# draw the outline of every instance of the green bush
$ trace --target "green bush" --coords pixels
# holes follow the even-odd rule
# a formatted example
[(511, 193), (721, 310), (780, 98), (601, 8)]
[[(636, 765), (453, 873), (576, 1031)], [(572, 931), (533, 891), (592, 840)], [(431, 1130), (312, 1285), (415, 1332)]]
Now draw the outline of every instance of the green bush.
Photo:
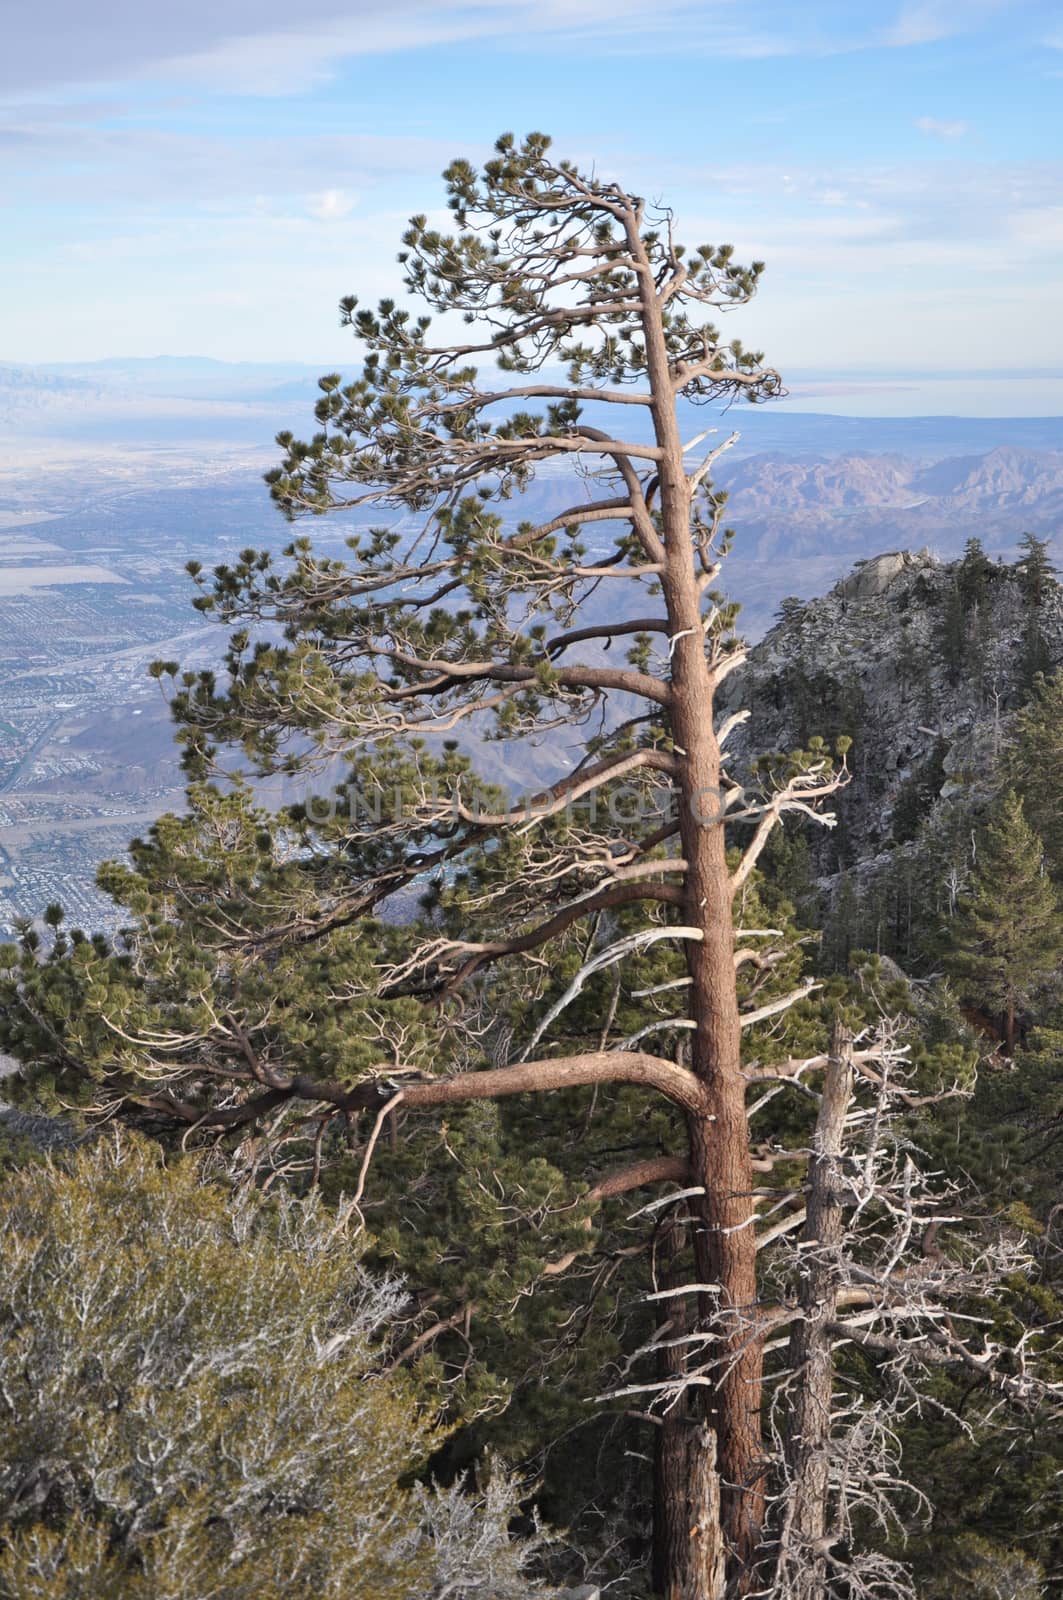
[(365, 1274), (341, 1220), (312, 1203), (229, 1196), (188, 1161), (167, 1167), (152, 1145), (127, 1136), (95, 1143), (58, 1163), (33, 1163), (6, 1176), (0, 1188), (0, 1595), (5, 1600), (110, 1600), (400, 1600), (447, 1595), (452, 1600), (521, 1600), (538, 1589), (522, 1571), (539, 1540), (517, 1545), (507, 1534), (518, 1496), (503, 1476), (474, 1494), (407, 1483), (439, 1442), (439, 1431), (410, 1376), (386, 1373), (379, 1355), (380, 1330), (404, 1299), (400, 1284)]

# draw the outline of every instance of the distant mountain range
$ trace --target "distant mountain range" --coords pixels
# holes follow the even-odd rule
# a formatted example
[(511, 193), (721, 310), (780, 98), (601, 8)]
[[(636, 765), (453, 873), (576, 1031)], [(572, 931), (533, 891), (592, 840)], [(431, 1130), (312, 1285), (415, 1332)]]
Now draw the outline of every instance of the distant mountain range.
[[(733, 556), (725, 565), (722, 584), (728, 594), (742, 603), (742, 630), (755, 639), (769, 627), (780, 600), (790, 594), (805, 600), (828, 589), (853, 562), (891, 550), (928, 548), (943, 559), (959, 555), (968, 539), (978, 537), (995, 556), (1013, 557), (1024, 531), (1048, 539), (1057, 565), (1063, 570), (1063, 449), (1024, 449), (1007, 443), (977, 454), (960, 454), (929, 462), (899, 454), (876, 454), (862, 450), (843, 454), (766, 452), (722, 458), (714, 481), (728, 493), (724, 522), (738, 534)], [(539, 477), (521, 501), (520, 514), (546, 520), (585, 496), (588, 488), (559, 475)], [(593, 543), (604, 550), (616, 531), (601, 523)]]
[[(768, 627), (780, 597), (821, 593), (851, 561), (891, 549), (929, 547), (943, 556), (954, 554), (975, 534), (997, 553), (1012, 553), (1023, 531), (1053, 538), (1063, 530), (1063, 418), (856, 417), (788, 411), (785, 405), (688, 408), (683, 420), (691, 438), (709, 428), (722, 440), (734, 428), (741, 439), (718, 463), (716, 482), (730, 494), (726, 520), (739, 532), (738, 558), (728, 566), (728, 588), (744, 605), (744, 625), (754, 636)], [(134, 452), (137, 475), (149, 484), (154, 468), (183, 444), (197, 461), (221, 460), (228, 446), (243, 450), (245, 476), (252, 461), (272, 462), (274, 434), (284, 427), (304, 436), (315, 428), (312, 410), (319, 375), (329, 363), (226, 363), (203, 357), (162, 357), (39, 366), (0, 365), (0, 429), (7, 437), (12, 463), (21, 463), (20, 441), (32, 441), (38, 473), (72, 443)], [(510, 517), (554, 515), (592, 491), (567, 468), (541, 471), (525, 497), (502, 508)], [(245, 488), (269, 515), (264, 493), (252, 468)], [(588, 421), (615, 425), (606, 408), (589, 406)], [(603, 523), (598, 538), (610, 542), (614, 531)], [(625, 426), (647, 425), (637, 416), (625, 418)]]
[(772, 452), (721, 464), (717, 482), (728, 491), (727, 517), (743, 535), (743, 548), (761, 559), (821, 554), (826, 546), (834, 553), (870, 554), (889, 546), (935, 545), (945, 552), (958, 549), (972, 535), (1011, 548), (1025, 530), (1042, 535), (1063, 531), (1063, 450), (1032, 450), (1003, 445), (979, 455), (951, 456), (931, 464), (891, 454), (857, 453), (823, 459), (791, 458)]
[(0, 427), (7, 436), (42, 441), (98, 441), (117, 446), (169, 445), (185, 440), (269, 447), (280, 427), (303, 427), (311, 422), (319, 368), (293, 365), (230, 364), (199, 358), (160, 358), (142, 361), (113, 360), (82, 365), (66, 364), (49, 367), (0, 366)]

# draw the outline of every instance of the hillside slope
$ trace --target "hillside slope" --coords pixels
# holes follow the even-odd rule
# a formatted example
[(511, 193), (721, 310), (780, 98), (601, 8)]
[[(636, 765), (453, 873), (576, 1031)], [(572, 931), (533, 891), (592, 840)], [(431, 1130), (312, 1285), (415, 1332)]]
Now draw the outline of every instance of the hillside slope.
[(867, 865), (910, 840), (938, 804), (983, 794), (995, 757), (1006, 750), (1015, 713), (1028, 697), (1035, 673), (1063, 666), (1063, 591), (1050, 576), (1039, 585), (1025, 566), (991, 562), (973, 541), (964, 560), (947, 563), (924, 551), (886, 553), (860, 564), (824, 596), (806, 603), (784, 601), (780, 620), (752, 650), (746, 668), (735, 674), (727, 695), (730, 707), (749, 706), (752, 713), (735, 744), (738, 768), (753, 752), (805, 746), (811, 737), (851, 736), (852, 782), (837, 800), (838, 828), (831, 834), (812, 829), (809, 839), (817, 872), (824, 877)]

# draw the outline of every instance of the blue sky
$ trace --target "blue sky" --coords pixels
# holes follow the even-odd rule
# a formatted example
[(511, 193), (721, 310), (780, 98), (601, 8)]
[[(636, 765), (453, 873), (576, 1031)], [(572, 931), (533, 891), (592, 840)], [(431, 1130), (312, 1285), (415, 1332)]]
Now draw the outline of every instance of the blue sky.
[(7, 0), (0, 77), (0, 361), (30, 362), (165, 353), (335, 364), (352, 356), (334, 310), (341, 293), (371, 298), (397, 287), (393, 256), (407, 214), (441, 209), (440, 170), (455, 153), (483, 156), (503, 129), (551, 131), (558, 150), (674, 205), (683, 237), (724, 241), (769, 263), (759, 299), (733, 330), (787, 371), (1063, 372), (1063, 9), (1053, 0), (874, 0), (846, 5), (825, 0), (485, 0), (424, 4), (401, 0), (184, 0), (174, 7), (147, 0)]

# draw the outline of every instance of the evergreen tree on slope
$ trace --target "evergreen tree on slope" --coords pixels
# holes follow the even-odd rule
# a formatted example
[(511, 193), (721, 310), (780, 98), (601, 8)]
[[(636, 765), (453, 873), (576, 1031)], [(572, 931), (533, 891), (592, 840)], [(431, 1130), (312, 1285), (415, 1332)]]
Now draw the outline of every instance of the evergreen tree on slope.
[(1025, 818), (1023, 803), (1013, 789), (1003, 795), (982, 832), (968, 892), (960, 901), (947, 963), (967, 1000), (1000, 1013), (1002, 1037), (1008, 1054), (1014, 1052), (1020, 1011), (1058, 969), (1063, 952), (1063, 924), (1055, 888), (1044, 867), (1042, 842)]

